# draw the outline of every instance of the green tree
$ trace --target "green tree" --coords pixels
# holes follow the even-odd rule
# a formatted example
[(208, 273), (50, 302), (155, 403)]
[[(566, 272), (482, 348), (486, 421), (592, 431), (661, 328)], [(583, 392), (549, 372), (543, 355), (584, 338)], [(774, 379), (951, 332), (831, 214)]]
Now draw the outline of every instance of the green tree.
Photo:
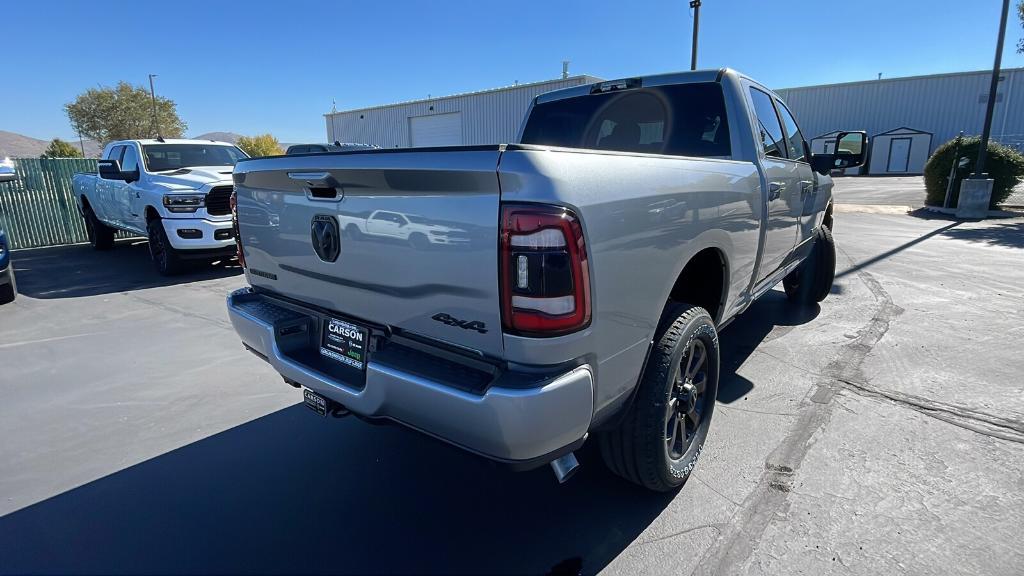
[[(1018, 2), (1017, 6), (1018, 18), (1023, 29), (1024, 27), (1024, 0)], [(1024, 38), (1022, 38), (1018, 41), (1017, 48), (1017, 53), (1024, 53)]]
[(243, 136), (238, 139), (237, 146), (247, 153), (251, 157), (279, 155), (283, 152), (277, 139), (270, 134), (263, 134), (250, 137)]
[(82, 154), (79, 149), (69, 143), (58, 138), (54, 138), (41, 156), (43, 158), (81, 158)]
[[(974, 172), (975, 165), (980, 146), (980, 137), (971, 136), (960, 139), (955, 138), (939, 146), (928, 160), (923, 171), (926, 190), (925, 204), (943, 206), (951, 169), (957, 162), (951, 194), (951, 206), (957, 206), (960, 186), (963, 178)], [(1024, 178), (1024, 155), (1010, 147), (989, 141), (986, 164), (986, 171), (994, 181), (990, 205), (990, 209), (994, 209), (1011, 195), (1014, 189)], [(959, 167), (959, 158), (967, 158), (965, 167)]]
[(74, 102), (64, 105), (73, 128), (78, 132), (101, 143), (124, 139), (152, 138), (158, 135), (171, 138), (182, 137), (188, 125), (178, 117), (175, 104), (172, 100), (158, 96), (156, 100), (157, 122), (153, 122), (153, 105), (149, 91), (141, 86), (135, 86), (123, 81), (113, 88), (105, 87), (90, 89), (78, 96)]

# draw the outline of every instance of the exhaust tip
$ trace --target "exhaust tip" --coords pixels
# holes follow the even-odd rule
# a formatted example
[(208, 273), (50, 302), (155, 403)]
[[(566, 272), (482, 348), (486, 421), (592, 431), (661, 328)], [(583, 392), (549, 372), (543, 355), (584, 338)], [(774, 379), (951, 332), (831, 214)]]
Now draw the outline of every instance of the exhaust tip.
[(572, 451), (551, 462), (551, 466), (556, 478), (560, 484), (564, 483), (570, 479), (579, 467), (579, 462)]

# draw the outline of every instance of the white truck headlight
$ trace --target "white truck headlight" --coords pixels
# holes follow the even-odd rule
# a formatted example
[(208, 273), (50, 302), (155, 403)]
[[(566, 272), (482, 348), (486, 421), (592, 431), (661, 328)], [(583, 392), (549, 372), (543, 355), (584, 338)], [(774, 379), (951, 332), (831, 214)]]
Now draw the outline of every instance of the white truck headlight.
[(176, 213), (193, 213), (205, 205), (205, 195), (165, 195), (163, 198), (163, 205), (168, 211)]

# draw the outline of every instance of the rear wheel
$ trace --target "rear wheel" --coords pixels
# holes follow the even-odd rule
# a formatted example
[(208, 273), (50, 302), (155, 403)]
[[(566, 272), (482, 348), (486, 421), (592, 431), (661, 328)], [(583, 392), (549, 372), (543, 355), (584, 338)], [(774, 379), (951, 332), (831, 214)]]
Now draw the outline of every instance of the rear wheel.
[(83, 208), (83, 215), (88, 238), (91, 245), (95, 250), (108, 250), (114, 246), (114, 230), (103, 223), (97, 218), (90, 206), (86, 205)]
[(782, 282), (789, 301), (801, 304), (808, 305), (820, 302), (825, 299), (831, 290), (835, 275), (836, 257), (834, 240), (828, 227), (823, 225), (818, 228), (810, 255), (801, 263), (799, 267), (787, 275)]
[(10, 264), (7, 272), (4, 272), (9, 275), (9, 282), (0, 286), (0, 304), (6, 304), (15, 300), (17, 293), (15, 277), (13, 268), (13, 264)]
[(149, 246), (151, 257), (158, 272), (164, 276), (171, 276), (180, 273), (183, 268), (182, 260), (167, 238), (163, 225), (159, 218), (154, 218), (148, 222)]
[(682, 485), (696, 465), (709, 429), (716, 399), (719, 374), (719, 346), (717, 332), (711, 317), (704, 308), (673, 302), (665, 311), (633, 405), (618, 428), (603, 434), (600, 439), (603, 459), (612, 471), (630, 481), (655, 491), (669, 491)]
[(409, 240), (411, 246), (419, 250), (423, 250), (430, 247), (430, 242), (425, 234), (419, 233), (414, 233), (410, 235)]

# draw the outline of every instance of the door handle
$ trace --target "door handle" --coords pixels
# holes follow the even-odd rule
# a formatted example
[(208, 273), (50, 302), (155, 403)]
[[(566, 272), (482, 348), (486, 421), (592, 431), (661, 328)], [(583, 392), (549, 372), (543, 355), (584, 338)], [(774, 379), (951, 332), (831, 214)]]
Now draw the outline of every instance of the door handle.
[(801, 197), (808, 193), (813, 191), (813, 181), (801, 181), (799, 182), (801, 189)]
[(780, 199), (782, 191), (785, 189), (785, 184), (781, 182), (769, 182), (768, 187), (769, 192), (768, 197), (769, 201)]

